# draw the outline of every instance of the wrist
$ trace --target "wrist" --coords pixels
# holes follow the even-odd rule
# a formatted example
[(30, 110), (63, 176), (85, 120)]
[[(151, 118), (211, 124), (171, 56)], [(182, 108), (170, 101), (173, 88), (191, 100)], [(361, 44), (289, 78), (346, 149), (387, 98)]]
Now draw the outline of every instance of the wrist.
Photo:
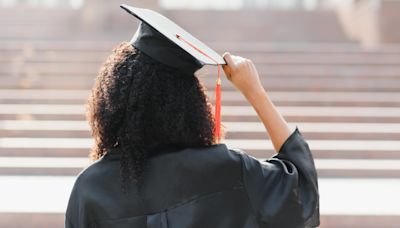
[(251, 103), (255, 102), (256, 101), (264, 98), (267, 97), (267, 94), (263, 87), (260, 88), (249, 90), (243, 93), (247, 100)]

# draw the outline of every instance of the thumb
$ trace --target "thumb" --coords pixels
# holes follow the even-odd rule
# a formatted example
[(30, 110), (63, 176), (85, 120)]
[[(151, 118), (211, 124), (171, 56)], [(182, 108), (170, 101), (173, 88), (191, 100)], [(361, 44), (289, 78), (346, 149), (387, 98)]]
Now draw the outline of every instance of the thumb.
[(233, 62), (232, 57), (229, 52), (225, 52), (223, 55), (223, 57), (226, 63), (225, 65), (222, 65), (224, 71), (228, 79), (232, 78), (231, 77), (231, 65), (232, 67), (234, 63)]
[(222, 57), (223, 57), (227, 64), (227, 65), (232, 67), (234, 64), (234, 62), (230, 53), (229, 52), (225, 52)]

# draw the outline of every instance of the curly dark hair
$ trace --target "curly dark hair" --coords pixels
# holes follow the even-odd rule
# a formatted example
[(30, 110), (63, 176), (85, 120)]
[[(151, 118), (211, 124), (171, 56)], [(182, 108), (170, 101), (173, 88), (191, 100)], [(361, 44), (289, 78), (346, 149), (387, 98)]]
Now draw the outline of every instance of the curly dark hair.
[(127, 182), (140, 180), (145, 169), (146, 161), (153, 151), (167, 147), (200, 147), (214, 144), (216, 140), (213, 135), (214, 119), (211, 109), (211, 105), (205, 93), (205, 89), (196, 77), (157, 62), (127, 42), (123, 42), (116, 47), (100, 69), (87, 106), (87, 117), (90, 123), (92, 134), (95, 140), (95, 144), (90, 153), (92, 159), (97, 160), (111, 150), (117, 150), (121, 155), (120, 170), (123, 182), (122, 187), (126, 187)]

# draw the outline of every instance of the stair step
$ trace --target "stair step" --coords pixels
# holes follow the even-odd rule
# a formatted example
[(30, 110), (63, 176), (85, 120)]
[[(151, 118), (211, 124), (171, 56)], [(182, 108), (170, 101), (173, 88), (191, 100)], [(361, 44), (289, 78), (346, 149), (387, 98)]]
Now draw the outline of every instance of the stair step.
[[(400, 223), (400, 216), (392, 215), (321, 215), (321, 228), (335, 228), (339, 227), (344, 228), (374, 228), (378, 227), (393, 228), (398, 228), (398, 224)], [(52, 228), (64, 228), (64, 213), (4, 213), (0, 213), (0, 227), (15, 228), (25, 228), (27, 223), (31, 227)]]
[[(2, 156), (0, 159), (0, 175), (16, 175), (33, 176), (37, 175), (48, 176), (77, 176), (83, 169), (91, 164), (90, 160), (86, 157), (15, 157), (17, 156), (8, 157)], [(352, 178), (356, 177), (361, 178), (400, 178), (400, 157), (397, 159), (339, 159), (332, 158), (326, 159), (316, 158), (315, 163), (319, 177)], [(259, 160), (266, 160), (266, 158), (259, 158)]]
[[(353, 224), (362, 224), (359, 227), (396, 227), (400, 221), (400, 211), (398, 206), (400, 203), (400, 198), (394, 197), (400, 190), (400, 181), (396, 179), (385, 178), (375, 179), (353, 178), (319, 178), (319, 182), (321, 211), (321, 227), (357, 227)], [(0, 226), (9, 228), (16, 227), (25, 227), (27, 223), (32, 227), (63, 227), (64, 215), (69, 195), (76, 177), (68, 176), (0, 176), (0, 185), (3, 186), (0, 190), (0, 213)]]
[[(278, 108), (284, 116), (308, 116), (319, 117), (323, 116), (327, 117), (334, 116), (357, 117), (396, 117), (400, 116), (400, 107), (338, 107), (302, 106), (298, 107), (294, 106), (283, 106)], [(0, 114), (43, 114), (66, 115), (83, 115), (85, 112), (85, 107), (82, 105), (78, 105), (44, 104), (0, 104)], [(222, 114), (227, 116), (231, 115), (238, 116), (256, 116), (257, 114), (251, 106), (224, 106), (222, 110)]]

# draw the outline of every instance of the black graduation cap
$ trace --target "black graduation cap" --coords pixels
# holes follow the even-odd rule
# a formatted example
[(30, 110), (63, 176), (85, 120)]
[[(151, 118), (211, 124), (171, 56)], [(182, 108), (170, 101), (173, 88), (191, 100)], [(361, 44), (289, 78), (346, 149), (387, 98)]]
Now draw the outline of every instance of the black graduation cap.
[(152, 58), (164, 64), (181, 70), (186, 72), (193, 73), (205, 65), (217, 65), (226, 64), (224, 60), (220, 55), (196, 38), (172, 21), (164, 16), (154, 11), (148, 9), (138, 8), (122, 4), (121, 7), (129, 13), (142, 21), (137, 31), (131, 41), (132, 45)]

